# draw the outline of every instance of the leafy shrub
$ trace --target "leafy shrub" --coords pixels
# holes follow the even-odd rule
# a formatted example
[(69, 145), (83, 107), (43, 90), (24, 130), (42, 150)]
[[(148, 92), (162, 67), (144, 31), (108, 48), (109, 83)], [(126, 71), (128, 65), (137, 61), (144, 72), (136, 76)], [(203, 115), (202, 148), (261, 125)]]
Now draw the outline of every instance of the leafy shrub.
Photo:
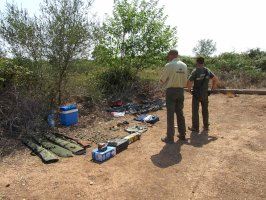
[(256, 60), (255, 63), (256, 67), (260, 69), (261, 69), (261, 70), (266, 72), (266, 56), (262, 57)]
[(223, 71), (225, 71), (230, 72), (230, 71), (238, 69), (243, 68), (248, 65), (251, 65), (251, 62), (246, 55), (234, 53), (224, 53), (217, 57), (216, 58), (217, 60), (215, 64), (217, 66)]
[(120, 66), (118, 67), (111, 67), (107, 69), (107, 70), (100, 74), (99, 75), (99, 87), (102, 89), (104, 93), (108, 93), (119, 92), (124, 90), (132, 84), (137, 78), (137, 74), (136, 70), (133, 69), (128, 67)]
[(188, 66), (188, 70), (191, 72), (195, 67), (195, 59), (194, 59), (191, 57), (190, 57), (185, 56), (181, 57), (181, 60)]
[(29, 86), (29, 84), (28, 84), (33, 78), (33, 73), (27, 68), (20, 66), (14, 64), (11, 60), (5, 59), (0, 59), (0, 89), (2, 89), (9, 86), (18, 86), (22, 87)]

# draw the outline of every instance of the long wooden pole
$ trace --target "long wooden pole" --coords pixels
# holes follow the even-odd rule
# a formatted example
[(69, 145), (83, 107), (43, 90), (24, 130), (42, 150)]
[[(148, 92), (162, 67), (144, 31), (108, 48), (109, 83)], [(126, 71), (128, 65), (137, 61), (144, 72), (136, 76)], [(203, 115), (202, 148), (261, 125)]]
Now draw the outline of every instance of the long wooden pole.
[[(262, 95), (266, 95), (266, 89), (216, 89), (212, 91), (215, 93), (221, 93), (225, 94), (229, 93), (238, 94), (248, 94), (252, 95), (255, 94)], [(185, 91), (188, 91), (187, 87), (186, 89), (185, 87)]]

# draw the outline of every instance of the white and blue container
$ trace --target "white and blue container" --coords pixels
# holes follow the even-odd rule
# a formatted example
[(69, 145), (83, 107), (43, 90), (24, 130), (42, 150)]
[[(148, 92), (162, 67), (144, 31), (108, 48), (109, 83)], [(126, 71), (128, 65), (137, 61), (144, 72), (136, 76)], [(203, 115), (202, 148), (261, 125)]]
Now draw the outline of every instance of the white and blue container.
[(101, 162), (105, 161), (115, 156), (116, 154), (116, 149), (115, 147), (107, 146), (107, 149), (104, 151), (99, 151), (98, 149), (94, 149), (92, 152), (92, 157), (94, 161)]
[(53, 110), (51, 110), (50, 114), (49, 114), (47, 119), (49, 126), (53, 128), (54, 126), (55, 128), (55, 111)]
[(60, 121), (61, 125), (68, 126), (70, 126), (78, 123), (78, 112), (77, 105), (75, 104), (69, 104), (71, 105), (61, 106), (60, 109)]

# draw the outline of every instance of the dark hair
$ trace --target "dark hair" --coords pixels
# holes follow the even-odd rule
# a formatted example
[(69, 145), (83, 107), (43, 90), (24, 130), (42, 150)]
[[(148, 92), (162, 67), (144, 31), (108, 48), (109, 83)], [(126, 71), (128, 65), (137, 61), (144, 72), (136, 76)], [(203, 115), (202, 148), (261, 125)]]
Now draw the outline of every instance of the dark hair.
[(204, 64), (204, 58), (202, 57), (197, 57), (196, 60), (197, 63), (200, 64)]
[(176, 56), (178, 56), (178, 51), (174, 49), (172, 50), (170, 50), (168, 54)]

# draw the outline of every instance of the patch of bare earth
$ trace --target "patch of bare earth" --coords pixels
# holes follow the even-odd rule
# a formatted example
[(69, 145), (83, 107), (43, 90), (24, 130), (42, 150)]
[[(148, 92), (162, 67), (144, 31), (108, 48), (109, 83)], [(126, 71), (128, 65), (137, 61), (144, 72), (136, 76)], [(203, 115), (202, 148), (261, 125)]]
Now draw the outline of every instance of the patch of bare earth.
[[(30, 151), (23, 148), (3, 156), (0, 162), (1, 179), (0, 184), (0, 199), (253, 199), (266, 199), (266, 138), (265, 134), (266, 110), (266, 101), (265, 96), (249, 95), (241, 95), (232, 99), (222, 95), (215, 95), (210, 97), (210, 108), (211, 130), (208, 135), (203, 133), (199, 134), (188, 134), (189, 141), (185, 143), (177, 142), (171, 145), (164, 145), (159, 139), (165, 134), (166, 126), (166, 114), (164, 109), (155, 113), (161, 118), (158, 123), (143, 134), (142, 139), (130, 145), (127, 150), (101, 165), (91, 162), (91, 149), (88, 150), (87, 155), (65, 159), (61, 159), (58, 163), (47, 165), (43, 164), (37, 156), (30, 156)], [(118, 121), (101, 122), (93, 128), (95, 132), (101, 129), (101, 133), (112, 134), (108, 129)], [(191, 96), (186, 95), (185, 106), (184, 110), (188, 127), (191, 120)], [(134, 125), (133, 116), (126, 116), (130, 123)], [(91, 128), (86, 127), (83, 132), (91, 133)]]

